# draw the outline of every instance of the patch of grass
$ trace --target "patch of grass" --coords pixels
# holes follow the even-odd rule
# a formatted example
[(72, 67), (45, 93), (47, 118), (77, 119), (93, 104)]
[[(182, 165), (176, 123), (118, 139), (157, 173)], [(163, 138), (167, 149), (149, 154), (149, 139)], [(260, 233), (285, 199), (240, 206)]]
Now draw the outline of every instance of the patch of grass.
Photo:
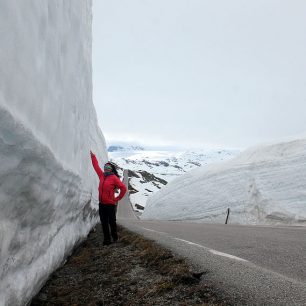
[(169, 305), (173, 306), (212, 305), (227, 305), (225, 302), (218, 300), (212, 288), (204, 284), (201, 278), (204, 272), (193, 271), (185, 261), (155, 243), (125, 229), (119, 227), (119, 234), (121, 238), (119, 242), (106, 247), (102, 245), (102, 236), (101, 227), (97, 226), (95, 231), (90, 232), (87, 240), (75, 249), (74, 253), (68, 259), (65, 265), (60, 268), (53, 274), (37, 296), (32, 301), (32, 306), (71, 305), (113, 306), (117, 305), (128, 306), (144, 305), (157, 306)]
[(123, 234), (122, 239), (123, 242), (130, 244), (137, 249), (136, 255), (139, 256), (146, 266), (153, 269), (157, 270), (160, 274), (165, 275), (171, 275), (174, 283), (182, 283), (186, 284), (191, 283), (199, 283), (200, 278), (195, 276), (201, 274), (201, 273), (192, 272), (188, 264), (181, 258), (175, 257), (172, 252), (168, 250), (163, 248), (152, 241), (146, 239), (136, 234), (123, 229), (121, 229)]
[(73, 264), (80, 265), (85, 263), (89, 261), (91, 257), (92, 253), (90, 249), (85, 247), (87, 246), (85, 244), (84, 246), (79, 253), (79, 254), (72, 256), (69, 260), (69, 264)]

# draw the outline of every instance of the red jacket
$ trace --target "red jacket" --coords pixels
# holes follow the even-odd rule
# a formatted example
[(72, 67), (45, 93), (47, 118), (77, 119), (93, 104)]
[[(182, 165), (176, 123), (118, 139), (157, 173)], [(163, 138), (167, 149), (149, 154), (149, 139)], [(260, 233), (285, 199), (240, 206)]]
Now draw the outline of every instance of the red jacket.
[[(126, 187), (117, 176), (113, 174), (105, 177), (104, 173), (100, 167), (95, 155), (91, 156), (93, 166), (100, 180), (99, 186), (98, 191), (99, 189), (99, 202), (103, 204), (110, 204), (115, 205), (116, 203), (117, 202), (123, 198), (126, 192)], [(120, 189), (120, 193), (119, 196), (115, 197), (115, 193), (116, 189)]]

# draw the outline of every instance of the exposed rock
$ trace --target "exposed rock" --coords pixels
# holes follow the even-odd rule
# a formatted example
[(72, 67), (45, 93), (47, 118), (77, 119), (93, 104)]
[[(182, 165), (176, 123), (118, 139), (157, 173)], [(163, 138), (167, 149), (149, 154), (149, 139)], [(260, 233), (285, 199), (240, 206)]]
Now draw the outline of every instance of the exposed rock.
[(139, 204), (135, 204), (135, 208), (140, 210), (144, 210), (144, 206), (143, 206)]
[(165, 185), (167, 184), (167, 180), (166, 182), (165, 180), (155, 176), (155, 175), (146, 171), (140, 170), (141, 171), (137, 171), (142, 175), (143, 180), (141, 182), (145, 183), (150, 182), (157, 182), (162, 184)]

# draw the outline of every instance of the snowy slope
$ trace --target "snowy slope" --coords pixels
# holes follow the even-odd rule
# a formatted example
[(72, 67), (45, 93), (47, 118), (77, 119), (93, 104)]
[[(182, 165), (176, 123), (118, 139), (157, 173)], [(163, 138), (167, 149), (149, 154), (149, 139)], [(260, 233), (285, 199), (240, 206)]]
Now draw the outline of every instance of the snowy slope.
[[(135, 210), (137, 210), (141, 211), (145, 207), (148, 196), (153, 193), (164, 187), (168, 183), (163, 178), (158, 177), (153, 174), (143, 170), (134, 171), (130, 170), (128, 171), (129, 181), (129, 188), (130, 200)], [(141, 208), (139, 210), (139, 205)]]
[(160, 191), (149, 198), (142, 219), (166, 219), (171, 220), (192, 219), (204, 222), (224, 223), (228, 207), (231, 211), (228, 223), (253, 224), (295, 224), (306, 225), (306, 139), (299, 140), (256, 148), (248, 150), (237, 157), (229, 161), (196, 169), (173, 181)]
[(143, 147), (127, 146), (125, 147), (121, 146), (116, 150), (114, 150), (114, 145), (111, 152), (109, 152), (110, 159), (112, 160), (124, 168), (134, 170), (143, 170), (149, 172), (166, 180), (166, 181), (170, 181), (179, 176), (195, 168), (212, 163), (229, 159), (238, 154), (239, 151), (235, 150), (226, 150), (222, 149), (216, 150), (181, 150), (183, 149), (176, 150), (174, 149), (170, 150), (164, 149), (154, 150)]
[(239, 152), (236, 150), (189, 150), (161, 148), (148, 148), (138, 145), (127, 144), (123, 145), (113, 145), (108, 148), (110, 159), (123, 168), (131, 170), (130, 183), (133, 188), (136, 192), (130, 192), (130, 198), (133, 205), (139, 204), (145, 207), (148, 196), (162, 188), (170, 181), (195, 168), (219, 161), (230, 159)]
[(89, 149), (95, 151), (101, 161), (107, 159), (104, 137), (98, 127), (92, 99), (91, 64), (91, 1), (73, 0), (57, 1), (1, 1), (0, 18), (1, 37), (0, 68), (0, 234), (0, 305), (23, 305), (32, 297), (49, 275), (62, 261), (78, 240), (85, 236), (96, 221), (97, 178), (91, 167)]

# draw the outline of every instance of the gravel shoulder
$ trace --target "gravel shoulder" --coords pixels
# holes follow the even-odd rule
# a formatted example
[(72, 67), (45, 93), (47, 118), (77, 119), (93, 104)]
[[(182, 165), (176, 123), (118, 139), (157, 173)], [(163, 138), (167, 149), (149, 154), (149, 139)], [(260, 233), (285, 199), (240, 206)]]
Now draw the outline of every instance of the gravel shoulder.
[(43, 305), (131, 305), (223, 305), (230, 305), (227, 301), (221, 300), (215, 293), (214, 289), (206, 284), (204, 280), (206, 271), (199, 271), (189, 265), (185, 261), (153, 242), (119, 227), (119, 241), (109, 246), (103, 246), (101, 226), (97, 225), (84, 242), (76, 248), (63, 266), (53, 273), (45, 285), (31, 303), (32, 306)]

